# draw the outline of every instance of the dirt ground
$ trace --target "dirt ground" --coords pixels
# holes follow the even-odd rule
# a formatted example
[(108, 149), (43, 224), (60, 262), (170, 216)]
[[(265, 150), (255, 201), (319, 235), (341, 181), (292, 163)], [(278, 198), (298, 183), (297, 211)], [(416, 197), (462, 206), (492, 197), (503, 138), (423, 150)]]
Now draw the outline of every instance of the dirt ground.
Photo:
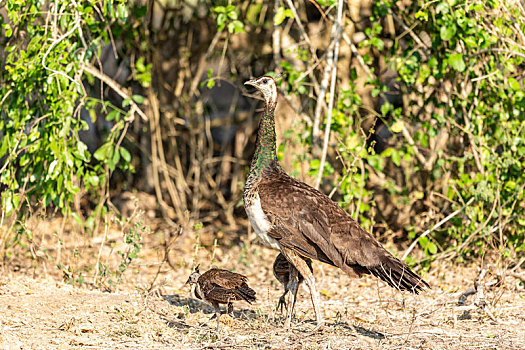
[[(254, 244), (229, 243), (226, 247), (219, 243), (215, 249), (202, 249), (195, 254), (191, 235), (182, 238), (170, 247), (170, 264), (164, 261), (158, 241), (161, 234), (153, 233), (143, 239), (143, 248), (124, 275), (123, 281), (109, 292), (93, 287), (88, 278), (82, 283), (66, 283), (61, 272), (50, 263), (26, 264), (5, 267), (0, 278), (0, 349), (203, 349), (207, 348), (236, 349), (525, 349), (525, 292), (522, 281), (508, 275), (502, 283), (490, 286), (496, 274), (486, 276), (484, 295), (471, 295), (463, 306), (458, 305), (458, 299), (463, 292), (473, 287), (478, 272), (475, 267), (438, 263), (427, 273), (419, 271), (433, 289), (418, 295), (397, 292), (371, 276), (353, 280), (337, 269), (315, 262), (314, 267), (326, 324), (322, 332), (310, 334), (315, 325), (309, 295), (300, 287), (295, 319), (290, 331), (283, 329), (284, 316), (274, 309), (283, 290), (271, 273), (272, 261), (278, 253)], [(199, 261), (201, 271), (207, 270), (211, 265), (246, 274), (250, 285), (257, 293), (257, 301), (251, 305), (241, 302), (235, 304), (234, 319), (227, 315), (221, 316), (220, 333), (215, 333), (215, 321), (202, 325), (214, 311), (211, 307), (191, 297), (189, 287), (184, 284), (195, 260)], [(101, 243), (100, 237), (90, 238), (91, 243), (79, 253), (86, 261), (107, 256), (120, 256), (114, 253), (118, 248), (118, 233), (110, 231)], [(38, 248), (53, 257), (53, 236), (41, 240)], [(478, 306), (481, 299), (488, 304), (483, 309)]]

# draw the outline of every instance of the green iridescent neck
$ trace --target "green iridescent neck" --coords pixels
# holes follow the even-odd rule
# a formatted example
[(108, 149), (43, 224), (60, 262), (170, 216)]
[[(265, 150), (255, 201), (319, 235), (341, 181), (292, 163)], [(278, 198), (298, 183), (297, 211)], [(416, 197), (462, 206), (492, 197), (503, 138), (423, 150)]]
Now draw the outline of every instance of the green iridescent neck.
[(276, 143), (275, 120), (274, 116), (276, 103), (271, 103), (266, 106), (265, 111), (261, 119), (259, 126), (256, 144), (256, 149), (251, 164), (249, 177), (254, 177), (258, 178), (263, 169), (272, 167), (281, 169), (277, 159), (276, 150)]

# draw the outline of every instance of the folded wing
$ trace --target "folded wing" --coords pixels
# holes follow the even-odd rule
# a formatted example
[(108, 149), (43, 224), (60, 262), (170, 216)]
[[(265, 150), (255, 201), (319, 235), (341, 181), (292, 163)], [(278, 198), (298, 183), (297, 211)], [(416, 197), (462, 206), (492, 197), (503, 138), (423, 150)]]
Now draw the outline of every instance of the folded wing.
[(258, 184), (258, 190), (263, 210), (273, 225), (271, 230), (268, 234), (283, 246), (293, 250), (302, 256), (318, 260), (338, 267), (350, 275), (372, 274), (386, 282), (394, 288), (416, 292), (428, 286), (423, 280), (381, 246), (379, 242), (367, 232), (338, 205), (325, 195), (309, 186), (292, 178), (283, 172), (276, 172)]

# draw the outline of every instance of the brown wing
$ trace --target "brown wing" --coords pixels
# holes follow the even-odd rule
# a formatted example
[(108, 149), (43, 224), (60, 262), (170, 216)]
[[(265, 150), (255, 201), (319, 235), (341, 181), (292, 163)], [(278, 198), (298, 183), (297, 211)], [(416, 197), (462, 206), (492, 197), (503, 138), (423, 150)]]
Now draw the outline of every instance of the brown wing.
[(204, 294), (204, 299), (214, 301), (218, 303), (227, 303), (233, 301), (242, 300), (243, 298), (234, 291), (236, 290), (232, 290), (225, 288), (213, 283), (207, 282), (202, 284), (201, 288)]
[(256, 292), (247, 285), (247, 278), (240, 274), (221, 269), (212, 269), (200, 275), (198, 282), (201, 283), (206, 298), (213, 299), (221, 303), (238, 300), (244, 300), (250, 303), (255, 300)]
[(214, 269), (216, 268), (208, 270), (199, 277), (199, 281), (210, 281), (216, 284), (221, 287), (229, 289), (241, 286), (242, 284), (247, 282), (247, 277), (237, 273), (222, 269)]
[(347, 213), (327, 196), (307, 185), (292, 178), (283, 172), (274, 169), (272, 176), (268, 176), (256, 186), (260, 197), (262, 209), (274, 225), (268, 234), (282, 245), (295, 251), (300, 255), (318, 260), (338, 267), (351, 275), (367, 273), (371, 273), (385, 281), (395, 288), (412, 291), (421, 289), (427, 284), (411, 271), (401, 262), (395, 258), (387, 251)]

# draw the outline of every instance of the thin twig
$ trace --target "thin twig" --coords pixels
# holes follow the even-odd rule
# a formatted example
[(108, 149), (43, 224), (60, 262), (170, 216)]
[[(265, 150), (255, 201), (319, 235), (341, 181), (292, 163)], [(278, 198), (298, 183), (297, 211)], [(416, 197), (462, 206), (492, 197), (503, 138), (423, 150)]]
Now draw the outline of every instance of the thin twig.
[(405, 138), (408, 142), (413, 148), (415, 156), (419, 160), (422, 165), (426, 167), (427, 162), (423, 155), (420, 153), (414, 140), (413, 139), (405, 126), (403, 126), (402, 129), (402, 133)]
[(342, 30), (341, 25), (343, 14), (343, 0), (338, 0), (338, 11), (336, 23), (337, 29), (335, 40), (334, 53), (334, 59), (332, 71), (332, 78), (330, 90), (330, 99), (328, 109), (328, 114), (325, 129), (323, 148), (320, 162), (318, 175), (315, 184), (315, 188), (318, 189), (322, 176), (326, 159), (327, 152), (330, 134), (331, 123), (332, 117), (332, 111), (334, 102), (336, 79), (337, 81), (337, 66), (340, 42), (341, 32)]
[[(274, 25), (272, 34), (273, 50), (273, 57), (274, 63), (276, 67), (280, 67), (281, 59), (281, 29), (280, 25)], [(280, 6), (280, 0), (274, 0), (274, 14), (277, 13), (278, 9)]]
[(519, 56), (523, 58), (525, 58), (525, 54), (518, 52), (506, 49), (496, 48), (490, 48), (488, 49), (484, 49), (477, 52), (473, 55), (477, 55), (488, 52), (492, 52), (507, 53)]
[[(473, 238), (487, 226), (495, 211), (497, 205), (497, 201), (495, 200), (491, 210), (484, 223), (476, 229), (473, 233), (469, 235), (465, 241), (457, 248), (457, 251), (461, 251)], [(495, 226), (490, 229), (491, 233), (496, 232), (494, 231), (498, 229), (498, 225)], [(498, 190), (499, 192), (499, 187)]]
[(431, 56), (430, 55), (427, 50), (427, 45), (414, 33), (412, 29), (407, 26), (393, 11), (390, 7), (383, 5), (383, 6), (399, 25), (407, 32), (422, 49), (422, 50), (427, 58)]
[(128, 93), (126, 93), (122, 87), (114, 80), (94, 67), (89, 65), (90, 66), (86, 66), (84, 70), (105, 83), (124, 99), (129, 99), (132, 110), (138, 113), (143, 120), (147, 122), (148, 118), (144, 112), (140, 108), (133, 100)]
[(93, 279), (93, 285), (96, 286), (96, 283), (99, 271), (99, 264), (102, 251), (103, 247), (107, 237), (108, 227), (108, 223), (106, 222), (104, 233), (104, 236), (100, 245), (99, 251), (98, 253), (97, 260), (95, 266), (95, 273)]
[[(320, 127), (321, 113), (325, 104), (325, 98), (326, 90), (328, 85), (330, 74), (333, 64), (334, 57), (334, 53), (335, 49), (331, 49), (331, 43), (328, 50), (328, 54), (322, 80), (321, 81), (314, 117), (312, 132), (312, 145), (317, 145), (319, 137), (320, 131)], [(332, 31), (330, 41), (332, 43), (337, 34), (337, 22), (333, 22)]]
[(75, 19), (74, 26), (67, 32), (52, 42), (42, 58), (41, 64), (44, 69), (53, 73), (54, 74), (60, 75), (64, 77), (74, 83), (80, 87), (82, 87), (81, 83), (75, 80), (63, 72), (56, 70), (51, 68), (46, 65), (46, 61), (47, 57), (54, 47), (59, 43), (75, 32), (80, 26), (80, 16), (78, 15), (78, 11), (75, 11)]
[(416, 239), (415, 239), (409, 247), (405, 252), (402, 257), (401, 260), (405, 260), (410, 252), (412, 251), (419, 241), (419, 239), (426, 236), (433, 231), (438, 228), (445, 223), (461, 212), (464, 208), (471, 204), (474, 200), (473, 196), (466, 204), (459, 209), (455, 211), (429, 229), (422, 234)]
[(288, 6), (292, 12), (295, 20), (298, 26), (302, 36), (303, 36), (306, 43), (307, 43), (311, 53), (315, 61), (319, 61), (318, 60), (315, 49), (311, 42), (307, 33), (306, 32), (301, 20), (293, 3), (292, 0), (286, 0), (286, 2)]

